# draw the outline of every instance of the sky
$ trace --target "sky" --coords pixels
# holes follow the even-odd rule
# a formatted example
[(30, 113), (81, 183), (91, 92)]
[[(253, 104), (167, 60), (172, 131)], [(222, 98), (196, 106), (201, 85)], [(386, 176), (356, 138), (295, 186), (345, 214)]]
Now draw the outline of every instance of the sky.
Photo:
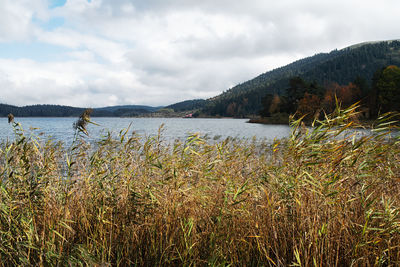
[(396, 0), (178, 0), (0, 0), (0, 102), (20, 106), (36, 104), (55, 104), (82, 107), (97, 107), (117, 105), (140, 105), (163, 106), (190, 99), (207, 98), (215, 96), (238, 84), (253, 78), (262, 73), (314, 54), (343, 48), (361, 42), (400, 39), (400, 1)]

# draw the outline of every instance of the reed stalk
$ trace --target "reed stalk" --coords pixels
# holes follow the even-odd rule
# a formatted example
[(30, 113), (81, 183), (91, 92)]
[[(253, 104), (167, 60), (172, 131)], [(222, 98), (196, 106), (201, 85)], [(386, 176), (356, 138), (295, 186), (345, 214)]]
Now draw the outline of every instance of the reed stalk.
[(395, 266), (400, 264), (400, 138), (392, 134), (396, 126), (394, 114), (381, 116), (370, 134), (358, 137), (354, 131), (358, 126), (356, 121), (357, 107), (353, 106), (345, 110), (338, 109), (321, 121), (316, 121), (313, 127), (306, 128), (300, 120), (292, 121), (292, 134), (289, 138), (269, 143), (228, 139), (216, 142), (209, 142), (194, 134), (185, 141), (163, 142), (162, 129), (156, 137), (143, 138), (126, 130), (115, 137), (109, 134), (94, 144), (86, 141), (86, 125), (90, 120), (90, 114), (81, 117), (82, 121), (77, 127), (76, 139), (70, 147), (51, 141), (27, 136), (18, 123), (12, 122), (16, 138), (10, 142), (3, 141), (0, 146), (0, 261), (2, 266), (86, 266), (240, 266)]

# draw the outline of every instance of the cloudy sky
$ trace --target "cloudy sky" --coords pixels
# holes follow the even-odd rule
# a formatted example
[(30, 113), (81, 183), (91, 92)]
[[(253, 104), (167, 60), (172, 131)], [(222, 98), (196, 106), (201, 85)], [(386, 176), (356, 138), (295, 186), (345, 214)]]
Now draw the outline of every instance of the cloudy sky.
[(191, 0), (0, 0), (0, 102), (14, 105), (55, 104), (89, 107), (129, 104), (166, 105), (188, 99), (212, 97), (233, 86), (274, 68), (279, 67), (301, 58), (366, 41), (400, 39), (400, 1), (396, 0)]

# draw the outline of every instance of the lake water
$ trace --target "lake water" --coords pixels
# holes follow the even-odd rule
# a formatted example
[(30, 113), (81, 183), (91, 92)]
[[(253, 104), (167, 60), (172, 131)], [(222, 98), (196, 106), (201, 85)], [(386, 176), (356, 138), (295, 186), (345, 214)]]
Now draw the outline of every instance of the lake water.
[[(194, 119), (172, 118), (91, 118), (100, 126), (92, 125), (87, 126), (91, 138), (96, 140), (110, 131), (114, 134), (130, 126), (129, 132), (135, 132), (141, 136), (146, 137), (156, 135), (161, 125), (164, 125), (162, 135), (164, 139), (171, 141), (177, 139), (185, 140), (191, 133), (200, 133), (201, 136), (211, 140), (221, 140), (230, 137), (242, 139), (250, 139), (255, 137), (259, 140), (271, 141), (276, 138), (276, 139), (287, 137), (290, 133), (290, 127), (283, 125), (267, 125), (246, 123), (247, 119), (212, 119), (198, 118)], [(20, 123), (27, 134), (41, 135), (41, 139), (53, 138), (54, 140), (61, 141), (68, 144), (72, 141), (74, 134), (73, 123), (78, 119), (74, 118), (16, 118), (15, 121)], [(14, 136), (12, 126), (7, 122), (7, 118), (0, 118), (0, 139), (3, 140), (7, 139), (12, 140)]]

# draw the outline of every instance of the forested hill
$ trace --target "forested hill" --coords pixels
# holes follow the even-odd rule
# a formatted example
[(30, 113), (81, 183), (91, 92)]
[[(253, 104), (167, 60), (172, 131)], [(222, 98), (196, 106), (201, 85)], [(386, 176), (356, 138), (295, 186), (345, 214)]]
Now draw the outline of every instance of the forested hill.
[(180, 102), (167, 106), (165, 107), (168, 108), (172, 109), (176, 112), (189, 110), (193, 110), (198, 109), (204, 107), (204, 105), (206, 102), (206, 100), (202, 99), (197, 99), (193, 100), (188, 100)]
[(262, 107), (262, 98), (269, 94), (285, 95), (288, 87), (290, 78), (297, 76), (309, 81), (314, 81), (319, 84), (325, 85), (331, 82), (335, 82), (339, 84), (347, 84), (353, 81), (357, 78), (363, 78), (370, 84), (373, 76), (376, 71), (384, 67), (391, 65), (395, 65), (400, 66), (400, 40), (358, 44), (341, 50), (335, 50), (329, 53), (322, 53), (303, 59), (294, 62), (286, 66), (264, 73), (253, 79), (238, 85), (230, 89), (222, 94), (208, 100), (205, 106), (202, 110), (203, 114), (222, 116), (234, 116), (238, 117), (258, 114)]
[[(11, 105), (4, 104), (0, 104), (0, 117), (4, 117), (11, 113), (17, 117), (78, 117), (86, 108), (80, 108), (67, 106), (53, 105), (35, 105), (19, 107)], [(159, 107), (142, 106), (132, 105), (127, 105), (125, 106), (115, 106), (99, 108), (94, 108), (91, 115), (95, 117), (115, 117), (136, 116), (153, 112), (159, 109)]]

